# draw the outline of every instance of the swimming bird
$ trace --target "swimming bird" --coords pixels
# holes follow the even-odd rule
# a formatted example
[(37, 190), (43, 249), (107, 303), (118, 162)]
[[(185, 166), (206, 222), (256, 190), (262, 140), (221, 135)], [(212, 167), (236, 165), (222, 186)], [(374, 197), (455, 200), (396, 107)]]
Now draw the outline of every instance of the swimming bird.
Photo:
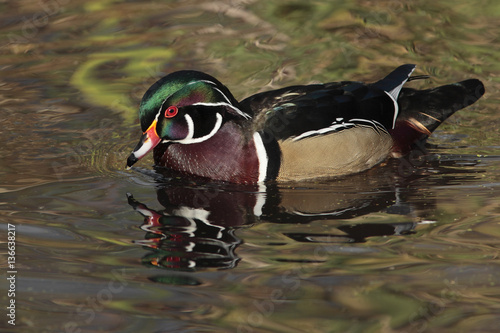
[(416, 65), (406, 64), (395, 69), (383, 79), (373, 83), (348, 81), (292, 86), (256, 94), (238, 102), (223, 84), (208, 74), (192, 70), (177, 71), (160, 79), (147, 90), (142, 99), (139, 110), (140, 122), (143, 134), (127, 161), (128, 169), (152, 149), (155, 165), (182, 175), (200, 177), (225, 182), (250, 184), (274, 180), (288, 182), (332, 177), (361, 172), (373, 167), (390, 157), (398, 157), (410, 151), (413, 144), (427, 138), (439, 125), (456, 111), (471, 105), (483, 95), (485, 90), (480, 80), (473, 79), (425, 90), (403, 87), (407, 81), (418, 77), (411, 77)]

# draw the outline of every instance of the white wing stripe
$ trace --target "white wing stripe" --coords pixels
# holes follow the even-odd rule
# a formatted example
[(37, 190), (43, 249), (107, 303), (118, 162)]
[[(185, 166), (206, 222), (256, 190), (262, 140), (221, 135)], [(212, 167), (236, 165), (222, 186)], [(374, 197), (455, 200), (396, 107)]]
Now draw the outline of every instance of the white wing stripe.
[(345, 123), (339, 124), (334, 124), (328, 127), (317, 130), (308, 131), (301, 134), (293, 139), (293, 141), (297, 141), (309, 136), (317, 135), (335, 131), (340, 129), (341, 128), (348, 128), (356, 125), (354, 123), (350, 123), (346, 122)]
[(368, 127), (372, 128), (377, 131), (380, 130), (386, 131), (385, 127), (379, 122), (375, 120), (362, 119), (358, 118), (354, 118), (346, 122), (340, 123), (342, 124), (335, 123), (328, 127), (322, 128), (317, 130), (313, 130), (305, 132), (294, 138), (293, 137), (293, 141), (297, 141), (310, 136), (313, 136), (327, 133), (351, 128), (355, 126), (367, 126), (362, 123), (367, 123)]

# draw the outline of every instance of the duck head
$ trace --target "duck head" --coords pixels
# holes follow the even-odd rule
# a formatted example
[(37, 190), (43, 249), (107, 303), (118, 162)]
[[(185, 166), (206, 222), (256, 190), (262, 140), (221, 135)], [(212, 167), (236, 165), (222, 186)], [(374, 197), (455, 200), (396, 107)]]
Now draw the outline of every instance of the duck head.
[(247, 114), (239, 110), (238, 103), (226, 87), (210, 75), (196, 71), (179, 71), (168, 75), (159, 80), (148, 89), (142, 99), (139, 111), (140, 122), (143, 133), (139, 142), (127, 160), (127, 169), (153, 149), (160, 143), (168, 143), (191, 144), (201, 142), (210, 138), (219, 130), (228, 114), (236, 115), (240, 117), (249, 118)]

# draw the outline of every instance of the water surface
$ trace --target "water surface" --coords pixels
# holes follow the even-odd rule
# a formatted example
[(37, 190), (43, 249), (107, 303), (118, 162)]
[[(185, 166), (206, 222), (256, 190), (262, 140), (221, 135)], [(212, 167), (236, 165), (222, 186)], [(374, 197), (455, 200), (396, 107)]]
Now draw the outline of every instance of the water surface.
[[(46, 1), (0, 2), (0, 141), (1, 243), (7, 242), (8, 223), (16, 227), (16, 327), (9, 325), (4, 314), (0, 326), (4, 332), (494, 332), (500, 327), (500, 268), (498, 262), (500, 243), (500, 152), (498, 107), (500, 43), (498, 39), (500, 8), (497, 1), (376, 1), (317, 1), (312, 3), (272, 1)], [(486, 94), (477, 104), (454, 115), (421, 147), (402, 160), (391, 160), (363, 174), (313, 183), (260, 186), (238, 186), (165, 178), (153, 172), (151, 156), (140, 163), (134, 171), (124, 171), (125, 160), (140, 135), (136, 109), (144, 91), (160, 77), (175, 70), (191, 68), (208, 72), (226, 84), (239, 100), (256, 92), (294, 84), (342, 80), (374, 81), (401, 63), (417, 63), (417, 73), (430, 75), (429, 79), (411, 82), (411, 86), (425, 88), (475, 77), (485, 82)], [(7, 283), (0, 290), (3, 307), (10, 301)], [(1, 272), (9, 272), (7, 256), (3, 256)]]

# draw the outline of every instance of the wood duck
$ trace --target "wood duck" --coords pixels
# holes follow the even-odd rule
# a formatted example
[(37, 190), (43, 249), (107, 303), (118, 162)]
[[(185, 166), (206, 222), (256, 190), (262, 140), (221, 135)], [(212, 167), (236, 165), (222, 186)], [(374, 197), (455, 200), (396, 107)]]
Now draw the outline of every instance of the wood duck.
[(226, 87), (213, 77), (202, 72), (186, 70), (172, 73), (159, 80), (147, 90), (140, 105), (139, 114), (143, 135), (127, 161), (128, 168), (152, 150), (156, 166), (170, 170), (178, 174), (234, 183), (261, 183), (269, 180), (286, 181), (299, 181), (338, 176), (361, 172), (380, 163), (390, 156), (397, 157), (408, 152), (413, 144), (428, 137), (442, 122), (456, 111), (472, 104), (484, 94), (484, 85), (478, 80), (472, 79), (427, 90), (419, 90), (402, 87), (409, 80), (422, 77), (411, 77), (416, 65), (406, 64), (397, 68), (384, 78), (372, 84), (348, 81), (308, 85), (298, 85), (256, 94), (238, 102)]

